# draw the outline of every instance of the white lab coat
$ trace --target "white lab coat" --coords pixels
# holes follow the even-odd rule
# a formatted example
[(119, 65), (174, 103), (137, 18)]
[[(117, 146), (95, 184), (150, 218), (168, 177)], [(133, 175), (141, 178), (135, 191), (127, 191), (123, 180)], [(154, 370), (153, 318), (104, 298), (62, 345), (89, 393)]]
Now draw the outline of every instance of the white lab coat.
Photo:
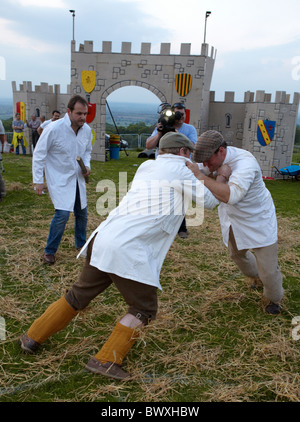
[(223, 164), (229, 165), (232, 171), (228, 184), (230, 188), (230, 197), (228, 203), (221, 203), (218, 209), (224, 244), (228, 247), (229, 230), (231, 225), (234, 235), (238, 250), (256, 248), (272, 245), (277, 242), (277, 223), (275, 207), (271, 195), (262, 178), (261, 170), (257, 161), (251, 153), (245, 150), (233, 147), (227, 147), (226, 157)]
[(39, 184), (44, 183), (44, 170), (46, 178), (48, 190), (55, 209), (70, 211), (74, 211), (74, 206), (76, 194), (76, 186), (77, 180), (79, 186), (81, 205), (82, 210), (87, 206), (86, 191), (85, 181), (80, 168), (76, 159), (79, 155), (83, 160), (85, 166), (90, 167), (92, 144), (92, 135), (90, 127), (86, 124), (81, 127), (76, 135), (74, 131), (71, 127), (71, 123), (67, 113), (63, 118), (53, 122), (46, 126), (39, 139), (33, 154), (33, 183)]
[(212, 209), (220, 203), (216, 199), (193, 174), (186, 165), (187, 158), (170, 154), (159, 155), (156, 160), (148, 160), (139, 167), (132, 183), (132, 187), (120, 203), (98, 227), (92, 234), (78, 256), (85, 256), (88, 243), (97, 234), (93, 246), (90, 264), (100, 270), (162, 289), (159, 280), (161, 268), (167, 253), (177, 233), (184, 216), (188, 204), (192, 198), (200, 206)]

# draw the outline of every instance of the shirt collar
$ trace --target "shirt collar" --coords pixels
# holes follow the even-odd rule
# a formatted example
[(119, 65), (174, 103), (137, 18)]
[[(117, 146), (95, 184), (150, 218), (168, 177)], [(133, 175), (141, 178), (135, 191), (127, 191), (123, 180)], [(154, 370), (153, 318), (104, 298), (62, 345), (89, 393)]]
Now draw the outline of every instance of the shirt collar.
[(183, 159), (186, 163), (187, 161), (189, 162), (193, 162), (190, 159), (185, 157), (173, 154), (161, 154), (163, 155), (158, 155), (156, 159), (170, 158), (175, 159), (175, 158), (178, 159)]

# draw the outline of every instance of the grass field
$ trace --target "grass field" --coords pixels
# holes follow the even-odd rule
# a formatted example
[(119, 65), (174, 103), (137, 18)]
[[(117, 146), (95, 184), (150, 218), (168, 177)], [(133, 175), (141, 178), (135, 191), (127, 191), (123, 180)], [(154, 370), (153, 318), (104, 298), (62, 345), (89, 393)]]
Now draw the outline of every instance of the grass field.
[[(271, 402), (298, 402), (300, 398), (300, 366), (298, 326), (292, 324), (294, 318), (300, 315), (300, 295), (299, 280), (300, 258), (299, 216), (300, 204), (300, 182), (283, 180), (266, 181), (277, 208), (279, 232), (279, 261), (284, 277), (285, 296), (282, 315), (273, 317), (263, 312), (261, 291), (251, 291), (248, 282), (229, 259), (221, 238), (217, 210), (205, 211), (204, 223), (200, 227), (190, 228), (188, 240), (176, 238), (168, 254), (161, 273), (162, 291), (159, 295), (159, 317), (144, 331), (124, 362), (124, 367), (135, 375), (132, 382), (122, 383), (91, 374), (83, 369), (89, 358), (97, 352), (126, 308), (114, 286), (97, 298), (62, 331), (49, 339), (36, 356), (23, 354), (16, 342), (35, 319), (77, 279), (82, 265), (82, 259), (76, 260), (73, 231), (74, 220), (71, 216), (57, 255), (57, 262), (52, 268), (42, 264), (41, 258), (53, 213), (53, 207), (48, 194), (38, 197), (33, 190), (31, 175), (31, 157), (3, 154), (7, 195), (0, 205), (0, 315), (6, 322), (6, 339), (0, 340), (0, 402)], [(98, 180), (108, 179), (118, 182), (120, 172), (127, 172), (129, 182), (142, 161), (133, 150), (128, 157), (122, 152), (118, 161), (92, 162), (92, 173), (88, 187), (89, 235), (103, 218), (97, 214), (96, 204), (100, 194), (96, 189)]]

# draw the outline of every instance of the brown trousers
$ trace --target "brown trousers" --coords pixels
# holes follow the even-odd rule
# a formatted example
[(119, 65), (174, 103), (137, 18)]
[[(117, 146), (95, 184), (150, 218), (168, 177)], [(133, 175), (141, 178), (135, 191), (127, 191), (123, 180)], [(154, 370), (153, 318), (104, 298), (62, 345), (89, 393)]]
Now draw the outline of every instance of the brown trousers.
[(244, 275), (248, 277), (261, 279), (264, 289), (264, 296), (269, 300), (275, 303), (280, 302), (283, 297), (284, 293), (282, 285), (282, 275), (278, 263), (278, 246), (277, 242), (272, 245), (264, 247), (252, 249), (253, 253), (246, 249), (242, 250), (238, 250), (236, 244), (232, 228), (230, 227), (228, 247), (228, 251), (231, 258), (236, 264)]
[(145, 325), (155, 319), (157, 311), (157, 288), (152, 286), (128, 279), (120, 277), (112, 273), (106, 273), (90, 265), (90, 260), (94, 239), (88, 244), (86, 260), (78, 281), (74, 283), (71, 289), (67, 291), (65, 297), (68, 303), (76, 310), (82, 310), (97, 296), (109, 287), (113, 282), (129, 307), (128, 312), (142, 321)]

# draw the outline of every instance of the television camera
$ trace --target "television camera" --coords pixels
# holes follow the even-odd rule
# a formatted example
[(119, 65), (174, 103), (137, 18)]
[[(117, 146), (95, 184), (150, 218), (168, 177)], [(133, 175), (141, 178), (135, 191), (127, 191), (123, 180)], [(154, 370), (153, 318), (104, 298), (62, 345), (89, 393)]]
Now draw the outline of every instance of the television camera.
[(175, 131), (175, 122), (181, 120), (181, 119), (183, 115), (184, 114), (179, 111), (174, 111), (172, 107), (169, 103), (161, 103), (158, 110), (159, 116), (158, 123), (161, 123), (162, 127), (161, 129), (157, 128), (158, 132), (162, 132), (162, 136), (163, 135), (168, 132)]

